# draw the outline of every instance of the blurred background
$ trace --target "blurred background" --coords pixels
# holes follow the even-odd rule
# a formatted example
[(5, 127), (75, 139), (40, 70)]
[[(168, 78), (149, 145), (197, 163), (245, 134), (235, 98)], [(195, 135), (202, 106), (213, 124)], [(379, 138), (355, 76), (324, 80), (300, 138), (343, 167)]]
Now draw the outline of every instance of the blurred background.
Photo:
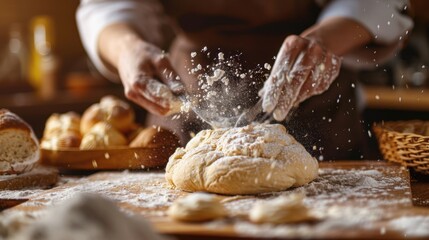
[[(51, 113), (71, 111), (81, 112), (107, 94), (112, 94), (123, 98), (123, 90), (121, 85), (112, 83), (100, 76), (91, 64), (84, 51), (76, 28), (75, 15), (79, 0), (60, 1), (56, 0), (1, 0), (0, 17), (0, 107), (9, 109), (21, 116), (34, 127), (37, 136), (41, 136), (45, 121)], [(406, 46), (393, 60), (374, 70), (360, 72), (362, 113), (368, 126), (373, 122), (382, 120), (429, 119), (429, 38), (428, 33), (429, 15), (425, 12), (429, 7), (429, 1), (421, 0), (413, 0), (411, 4), (415, 22), (415, 27)], [(143, 119), (144, 111), (135, 106), (139, 119)]]

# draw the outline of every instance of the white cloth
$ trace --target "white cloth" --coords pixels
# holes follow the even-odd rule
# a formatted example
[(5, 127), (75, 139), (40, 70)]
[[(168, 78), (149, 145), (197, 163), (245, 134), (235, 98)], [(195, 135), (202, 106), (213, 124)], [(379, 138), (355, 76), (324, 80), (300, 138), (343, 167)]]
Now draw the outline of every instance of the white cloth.
[(162, 23), (158, 18), (162, 12), (162, 7), (157, 1), (151, 0), (143, 0), (139, 1), (127, 0), (82, 0), (76, 14), (78, 28), (83, 45), (87, 53), (97, 69), (101, 73), (107, 78), (115, 81), (119, 80), (117, 73), (111, 71), (101, 59), (98, 50), (98, 37), (103, 29), (112, 24), (124, 22), (129, 23), (148, 41), (157, 44), (163, 42), (161, 31)]
[[(98, 52), (97, 45), (98, 37), (101, 31), (107, 26), (114, 23), (123, 22), (131, 23), (147, 40), (155, 43), (162, 41), (162, 34), (155, 29), (161, 24), (150, 17), (158, 15), (162, 10), (162, 6), (154, 7), (156, 1), (140, 0), (82, 0), (77, 12), (77, 18), (78, 28), (85, 48), (89, 56), (99, 71), (105, 76), (110, 79), (117, 79), (117, 75), (108, 69), (101, 59)], [(352, 19), (363, 25), (373, 34), (375, 42), (384, 45), (388, 45), (394, 42), (402, 36), (404, 40), (406, 32), (410, 30), (413, 26), (413, 22), (410, 17), (400, 13), (409, 2), (405, 0), (333, 0), (323, 10), (318, 21), (333, 17), (344, 17)], [(347, 55), (344, 63), (351, 62), (354, 68), (364, 67), (364, 64), (360, 64), (354, 59), (347, 62)], [(150, 7), (146, 7), (149, 2), (153, 5)], [(392, 48), (392, 52), (398, 48)]]
[(339, 17), (343, 17), (351, 19), (363, 25), (373, 36), (373, 42), (382, 45), (389, 45), (389, 51), (377, 57), (377, 61), (374, 61), (374, 56), (370, 54), (360, 54), (359, 57), (355, 55), (344, 56), (343, 64), (349, 67), (357, 69), (362, 68), (371, 68), (376, 64), (384, 61), (391, 57), (399, 48), (413, 26), (413, 21), (411, 17), (400, 12), (406, 11), (410, 1), (404, 0), (337, 0), (329, 3), (324, 9), (319, 18), (319, 22), (330, 18)]

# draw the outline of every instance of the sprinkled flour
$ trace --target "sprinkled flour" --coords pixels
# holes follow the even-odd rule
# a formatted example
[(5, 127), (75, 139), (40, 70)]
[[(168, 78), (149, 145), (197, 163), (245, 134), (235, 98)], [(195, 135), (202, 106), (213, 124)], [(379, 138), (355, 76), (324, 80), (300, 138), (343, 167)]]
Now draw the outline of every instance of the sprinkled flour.
[[(188, 99), (191, 103), (191, 107), (203, 120), (208, 122), (213, 128), (221, 128), (234, 126), (240, 114), (245, 111), (256, 103), (258, 99), (257, 91), (262, 87), (263, 83), (268, 76), (268, 72), (271, 67), (268, 63), (263, 66), (257, 65), (254, 69), (250, 70), (244, 69), (239, 59), (241, 55), (228, 56), (224, 53), (216, 50), (217, 54), (211, 54), (205, 46), (201, 51), (205, 53), (197, 55), (196, 51), (191, 53), (191, 65), (188, 69), (188, 73), (197, 79), (197, 84), (189, 94)], [(211, 64), (204, 65), (200, 65), (205, 62), (209, 62)], [(203, 59), (197, 59), (196, 57), (202, 58), (207, 57), (207, 61)], [(210, 56), (217, 56), (212, 58)]]
[[(351, 232), (357, 229), (370, 229), (374, 227), (374, 222), (391, 217), (386, 209), (400, 206), (407, 207), (412, 206), (408, 182), (398, 176), (397, 168), (381, 167), (373, 168), (343, 169), (323, 168), (319, 169), (319, 178), (305, 186), (282, 192), (268, 193), (255, 196), (237, 196), (231, 197), (223, 196), (223, 203), (231, 216), (240, 216), (245, 218), (235, 218), (231, 220), (220, 220), (204, 224), (209, 229), (232, 224), (234, 230), (239, 234), (244, 236), (248, 235), (265, 237), (288, 236), (310, 237), (319, 235), (333, 230), (346, 229)], [(44, 213), (43, 208), (58, 204), (81, 192), (97, 193), (116, 201), (123, 211), (130, 214), (139, 214), (149, 217), (166, 216), (166, 211), (176, 198), (187, 194), (180, 191), (167, 188), (163, 172), (155, 173), (111, 173), (97, 174), (90, 177), (90, 181), (82, 179), (51, 190), (37, 196), (32, 200), (22, 204), (12, 212), (6, 211), (2, 214), (16, 213), (19, 209), (34, 208), (42, 209), (33, 213), (34, 217)], [(272, 199), (293, 192), (301, 192), (306, 194), (305, 203), (320, 221), (316, 224), (274, 225), (256, 225), (245, 220), (249, 211), (256, 201), (262, 201)], [(419, 218), (399, 218), (389, 222), (389, 226), (394, 229), (403, 230), (405, 234), (412, 234), (401, 228), (401, 221), (407, 221), (414, 226), (422, 226), (417, 233), (427, 235), (423, 226), (427, 226), (428, 222), (427, 218)], [(394, 194), (399, 191), (402, 195)]]
[(418, 237), (429, 236), (429, 216), (404, 216), (406, 217), (401, 217), (390, 221), (387, 226), (389, 226), (396, 230), (403, 232), (403, 236), (406, 237)]

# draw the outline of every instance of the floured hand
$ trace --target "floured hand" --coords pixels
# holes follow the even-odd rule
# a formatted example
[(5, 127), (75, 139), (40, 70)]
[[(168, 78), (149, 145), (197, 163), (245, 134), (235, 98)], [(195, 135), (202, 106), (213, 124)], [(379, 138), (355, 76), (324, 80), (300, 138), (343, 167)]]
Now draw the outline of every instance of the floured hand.
[(263, 112), (272, 113), (277, 122), (285, 119), (292, 107), (296, 106), (305, 100), (314, 95), (320, 94), (328, 89), (339, 73), (341, 63), (341, 59), (325, 49), (315, 41), (300, 37), (301, 36), (291, 35), (286, 38), (276, 58), (271, 74), (264, 84), (264, 86), (259, 93), (263, 100)]
[(150, 112), (159, 115), (168, 115), (180, 111), (181, 101), (175, 95), (184, 91), (184, 86), (176, 72), (173, 68), (167, 55), (154, 45), (140, 41), (138, 44), (131, 46), (122, 52), (119, 56), (118, 65), (118, 69), (120, 77), (125, 89), (125, 93), (126, 97), (148, 110)]

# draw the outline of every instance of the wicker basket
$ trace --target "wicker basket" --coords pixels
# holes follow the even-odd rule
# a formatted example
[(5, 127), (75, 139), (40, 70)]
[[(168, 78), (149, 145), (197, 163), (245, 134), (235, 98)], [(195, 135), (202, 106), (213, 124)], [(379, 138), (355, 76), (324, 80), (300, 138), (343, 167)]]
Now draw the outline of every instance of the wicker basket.
[(380, 150), (384, 158), (389, 161), (396, 162), (408, 167), (412, 168), (418, 172), (425, 174), (429, 174), (429, 121), (422, 121), (414, 120), (412, 121), (408, 121), (386, 122), (375, 124), (372, 126), (378, 141)]

